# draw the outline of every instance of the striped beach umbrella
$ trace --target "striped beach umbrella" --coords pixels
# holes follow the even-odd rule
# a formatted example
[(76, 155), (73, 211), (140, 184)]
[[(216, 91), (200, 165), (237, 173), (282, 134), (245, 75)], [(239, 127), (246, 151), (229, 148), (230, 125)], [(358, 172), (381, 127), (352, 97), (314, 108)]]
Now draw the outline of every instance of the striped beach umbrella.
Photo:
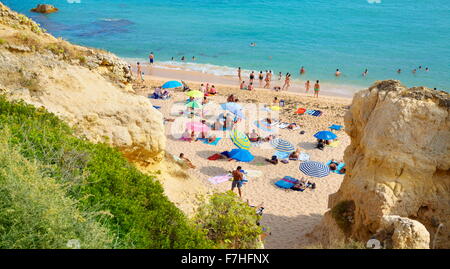
[(186, 95), (190, 97), (197, 98), (202, 98), (204, 95), (204, 93), (198, 90), (192, 90), (186, 93)]
[(280, 138), (277, 138), (270, 141), (271, 146), (275, 148), (277, 151), (284, 152), (293, 152), (295, 149), (294, 144), (293, 146), (290, 142)]
[(233, 130), (230, 134), (230, 137), (232, 141), (238, 148), (248, 150), (251, 146), (250, 140), (248, 138), (245, 134), (237, 130)]
[(314, 177), (324, 177), (328, 175), (329, 175), (330, 171), (329, 167), (326, 165), (322, 163), (313, 161), (308, 161), (306, 162), (302, 162), (299, 167), (300, 171), (301, 171), (306, 175)]

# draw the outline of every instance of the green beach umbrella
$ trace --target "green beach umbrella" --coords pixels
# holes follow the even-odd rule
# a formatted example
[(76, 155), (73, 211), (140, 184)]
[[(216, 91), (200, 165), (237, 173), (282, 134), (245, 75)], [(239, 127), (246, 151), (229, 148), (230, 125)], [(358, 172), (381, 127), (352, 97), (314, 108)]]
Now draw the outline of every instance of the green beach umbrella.
[(238, 148), (247, 150), (250, 149), (251, 145), (250, 141), (247, 136), (243, 133), (237, 130), (235, 130), (230, 133), (230, 137), (232, 141)]
[(186, 95), (190, 97), (197, 98), (202, 98), (204, 95), (201, 91), (197, 90), (192, 90), (186, 93)]
[(189, 108), (194, 108), (192, 109), (197, 108), (202, 108), (202, 105), (198, 103), (195, 101), (191, 101), (189, 102), (185, 105)]

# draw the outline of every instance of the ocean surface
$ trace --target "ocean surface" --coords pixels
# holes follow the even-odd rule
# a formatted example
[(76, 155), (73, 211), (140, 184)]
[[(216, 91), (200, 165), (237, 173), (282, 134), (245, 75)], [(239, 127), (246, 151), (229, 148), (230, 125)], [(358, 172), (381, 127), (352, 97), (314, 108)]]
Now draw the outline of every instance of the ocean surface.
[[(54, 35), (78, 44), (105, 49), (124, 57), (146, 61), (149, 53), (154, 52), (158, 64), (171, 64), (187, 69), (220, 75), (236, 75), (236, 67), (258, 71), (273, 70), (274, 74), (290, 72), (294, 79), (299, 79), (299, 67), (304, 66), (307, 72), (301, 77), (301, 81), (318, 79), (322, 82), (368, 86), (376, 80), (398, 79), (408, 86), (424, 86), (450, 91), (450, 0), (246, 0), (46, 0), (45, 3), (52, 4), (61, 10), (57, 13), (46, 15), (36, 14), (28, 11), (42, 0), (2, 0), (5, 5), (34, 19)], [(333, 74), (338, 67), (342, 72), (342, 76), (336, 79)], [(367, 67), (368, 75), (364, 78), (362, 74)], [(180, 60), (183, 55), (187, 59), (184, 64)], [(403, 72), (397, 74), (399, 67)], [(412, 69), (418, 69), (414, 75)]]

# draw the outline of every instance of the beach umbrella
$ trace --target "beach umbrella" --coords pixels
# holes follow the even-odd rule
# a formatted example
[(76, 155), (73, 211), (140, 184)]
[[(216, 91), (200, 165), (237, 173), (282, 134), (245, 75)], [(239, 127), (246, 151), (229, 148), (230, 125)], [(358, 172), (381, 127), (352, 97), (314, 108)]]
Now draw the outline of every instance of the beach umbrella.
[(330, 171), (329, 167), (326, 165), (322, 163), (313, 161), (308, 161), (306, 162), (302, 162), (299, 167), (300, 171), (301, 171), (306, 175), (314, 177), (324, 177), (328, 175), (329, 175)]
[(319, 131), (321, 132), (317, 132), (314, 136), (315, 137), (318, 139), (327, 140), (332, 140), (337, 138), (337, 135), (329, 131)]
[(186, 93), (186, 95), (190, 97), (196, 98), (200, 98), (204, 97), (204, 93), (198, 90), (192, 90)]
[(187, 107), (192, 108), (202, 108), (202, 105), (194, 101), (190, 101), (192, 102), (188, 102), (186, 105)]
[(182, 87), (183, 85), (178, 81), (169, 81), (165, 83), (162, 86), (163, 89), (168, 89)]
[(294, 144), (293, 146), (290, 142), (280, 138), (277, 138), (270, 141), (271, 146), (275, 148), (277, 151), (284, 152), (293, 152), (295, 149)]
[(254, 157), (248, 150), (242, 149), (234, 149), (227, 155), (232, 159), (234, 159), (238, 161), (245, 162), (251, 162), (254, 158)]
[(236, 130), (235, 130), (230, 133), (230, 137), (232, 141), (238, 148), (248, 150), (251, 146), (251, 144), (247, 136), (248, 135), (246, 135), (240, 131)]
[(271, 106), (271, 108), (270, 106), (271, 110), (276, 111), (280, 111), (281, 109), (281, 107), (279, 106)]
[(233, 102), (227, 102), (229, 103), (221, 104), (221, 107), (225, 110), (227, 110), (234, 113), (233, 111), (237, 111), (242, 110), (242, 106), (240, 104)]
[(211, 129), (208, 126), (200, 122), (189, 122), (186, 124), (186, 128), (191, 131), (198, 132), (207, 132)]

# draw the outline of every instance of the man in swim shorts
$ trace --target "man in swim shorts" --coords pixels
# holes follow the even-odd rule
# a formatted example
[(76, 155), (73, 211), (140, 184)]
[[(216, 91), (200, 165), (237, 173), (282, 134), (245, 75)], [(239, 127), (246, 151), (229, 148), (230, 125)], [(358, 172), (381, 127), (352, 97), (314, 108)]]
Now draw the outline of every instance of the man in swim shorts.
[(239, 195), (242, 199), (242, 195), (241, 188), (243, 184), (243, 182), (244, 176), (242, 172), (241, 173), (242, 167), (240, 166), (239, 165), (236, 169), (231, 172), (233, 178), (232, 183), (231, 191), (235, 191), (234, 190), (237, 186)]
[(320, 92), (320, 87), (319, 80), (317, 80), (314, 86), (314, 97), (317, 97), (318, 99), (319, 90)]
[(152, 65), (154, 61), (154, 55), (152, 51), (149, 56), (150, 64)]

